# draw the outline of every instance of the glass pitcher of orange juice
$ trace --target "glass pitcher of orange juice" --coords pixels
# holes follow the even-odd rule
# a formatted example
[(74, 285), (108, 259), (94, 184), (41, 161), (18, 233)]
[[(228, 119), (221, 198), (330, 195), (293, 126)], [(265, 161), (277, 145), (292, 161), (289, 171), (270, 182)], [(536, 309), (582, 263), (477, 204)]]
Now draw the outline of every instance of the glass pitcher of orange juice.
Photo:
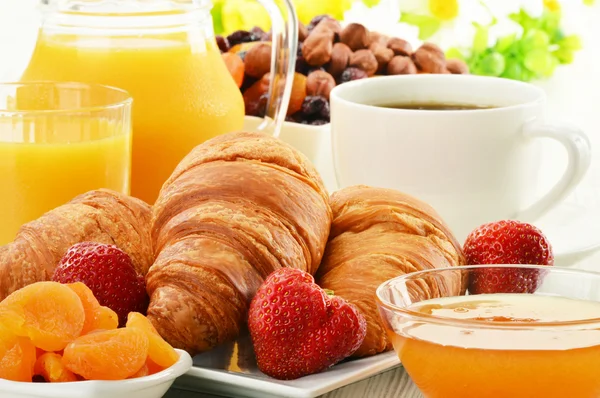
[[(212, 3), (208, 0), (50, 0), (47, 6), (36, 47), (21, 80), (71, 81), (109, 85), (127, 90), (133, 98), (133, 144), (131, 194), (153, 204), (161, 187), (184, 156), (195, 146), (212, 137), (241, 129), (243, 125), (244, 107), (242, 96), (226, 67), (216, 43), (210, 11)], [(277, 1), (284, 6), (280, 9), (274, 0), (259, 0), (272, 16), (273, 44), (270, 97), (264, 129), (276, 130), (284, 120), (291, 89), (293, 66), (297, 43), (297, 20), (291, 0)]]

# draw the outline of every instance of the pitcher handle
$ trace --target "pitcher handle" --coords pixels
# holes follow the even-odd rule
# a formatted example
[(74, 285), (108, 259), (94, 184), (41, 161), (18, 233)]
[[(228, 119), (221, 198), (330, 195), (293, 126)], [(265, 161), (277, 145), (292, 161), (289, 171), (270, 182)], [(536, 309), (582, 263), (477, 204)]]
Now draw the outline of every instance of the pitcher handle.
[(272, 50), (270, 76), (270, 84), (268, 94), (268, 100), (265, 117), (257, 130), (279, 137), (282, 126), (285, 119), (291, 94), (295, 67), (298, 43), (298, 20), (296, 11), (291, 0), (282, 0), (282, 11), (274, 0), (257, 0), (268, 11), (272, 24)]

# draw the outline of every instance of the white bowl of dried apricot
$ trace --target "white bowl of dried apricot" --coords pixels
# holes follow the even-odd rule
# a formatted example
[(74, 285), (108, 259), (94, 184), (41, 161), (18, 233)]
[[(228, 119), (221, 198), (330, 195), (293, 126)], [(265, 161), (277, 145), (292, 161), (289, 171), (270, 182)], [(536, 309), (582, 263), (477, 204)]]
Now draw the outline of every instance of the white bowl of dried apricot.
[(89, 288), (82, 283), (61, 284), (56, 282), (38, 282), (18, 290), (0, 302), (0, 396), (16, 398), (98, 398), (102, 397), (119, 398), (158, 398), (164, 395), (176, 378), (187, 372), (192, 367), (192, 359), (188, 353), (173, 348), (160, 336), (146, 317), (139, 312), (130, 312), (125, 323), (120, 325), (117, 314), (109, 308), (100, 305)]

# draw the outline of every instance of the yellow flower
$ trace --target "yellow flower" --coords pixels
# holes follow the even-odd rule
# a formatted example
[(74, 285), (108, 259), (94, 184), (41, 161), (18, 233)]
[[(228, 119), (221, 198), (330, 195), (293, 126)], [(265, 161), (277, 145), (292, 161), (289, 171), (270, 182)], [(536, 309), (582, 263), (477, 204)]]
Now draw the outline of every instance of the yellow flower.
[(553, 12), (557, 12), (560, 11), (561, 7), (560, 2), (557, 0), (544, 0), (544, 6), (549, 10)]
[(459, 5), (458, 0), (429, 0), (429, 8), (432, 15), (441, 20), (445, 21), (454, 19), (458, 16), (459, 10)]
[(299, 18), (301, 22), (308, 24), (312, 18), (318, 15), (327, 14), (332, 16), (337, 19), (342, 20), (344, 12), (351, 8), (353, 0), (293, 0)]

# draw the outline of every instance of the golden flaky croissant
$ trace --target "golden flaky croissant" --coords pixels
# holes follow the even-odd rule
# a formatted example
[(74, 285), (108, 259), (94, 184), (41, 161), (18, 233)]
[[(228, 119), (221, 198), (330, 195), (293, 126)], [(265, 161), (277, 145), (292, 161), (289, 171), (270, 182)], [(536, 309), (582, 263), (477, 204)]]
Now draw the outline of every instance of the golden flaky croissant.
[(0, 301), (14, 291), (33, 283), (50, 279), (58, 263), (69, 247), (76, 243), (87, 241), (114, 244), (129, 254), (137, 271), (145, 276), (153, 260), (153, 253), (150, 233), (151, 207), (140, 200), (109, 190), (97, 190), (78, 196), (68, 203), (48, 212), (36, 220), (22, 226), (14, 241), (0, 248)]
[[(354, 185), (334, 193), (331, 198), (331, 205), (334, 217), (330, 236), (325, 255), (317, 276), (317, 281), (321, 287), (333, 290), (335, 294), (358, 306), (367, 319), (367, 335), (363, 343), (353, 356), (359, 357), (373, 355), (392, 348), (387, 338), (376, 307), (375, 293), (378, 286), (387, 280), (411, 272), (438, 267), (458, 266), (465, 263), (460, 245), (434, 209), (417, 199), (393, 190)], [(433, 295), (425, 287), (424, 296)], [(459, 282), (454, 287), (459, 294), (460, 286)]]
[(266, 276), (280, 267), (294, 267), (314, 273), (319, 265), (327, 242), (332, 217), (327, 193), (316, 170), (301, 153), (281, 141), (261, 133), (234, 133), (214, 138), (195, 148), (179, 165), (163, 187), (154, 208), (152, 233), (157, 257), (147, 276), (147, 288), (151, 298), (148, 317), (160, 333), (168, 342), (193, 354), (210, 349), (237, 336), (246, 319), (249, 303)]

